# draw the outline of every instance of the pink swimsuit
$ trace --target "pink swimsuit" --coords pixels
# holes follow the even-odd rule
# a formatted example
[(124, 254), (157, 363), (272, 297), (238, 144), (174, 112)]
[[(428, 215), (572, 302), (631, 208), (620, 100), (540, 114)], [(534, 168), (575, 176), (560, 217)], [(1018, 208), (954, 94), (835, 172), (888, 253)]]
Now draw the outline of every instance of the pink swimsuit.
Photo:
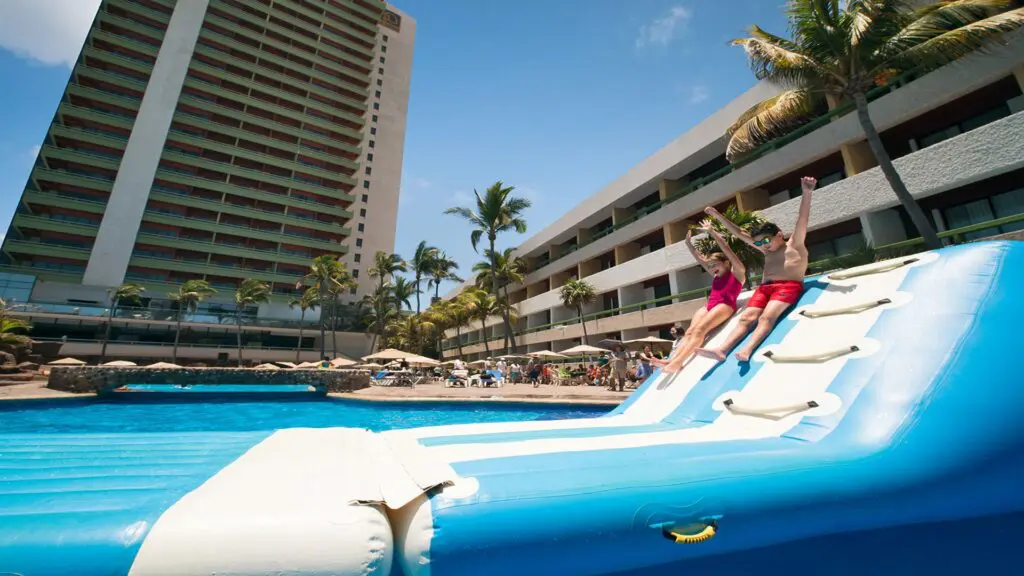
[(742, 290), (742, 285), (739, 281), (731, 272), (723, 276), (714, 278), (706, 306), (709, 311), (719, 304), (726, 304), (735, 310), (737, 306), (737, 299)]

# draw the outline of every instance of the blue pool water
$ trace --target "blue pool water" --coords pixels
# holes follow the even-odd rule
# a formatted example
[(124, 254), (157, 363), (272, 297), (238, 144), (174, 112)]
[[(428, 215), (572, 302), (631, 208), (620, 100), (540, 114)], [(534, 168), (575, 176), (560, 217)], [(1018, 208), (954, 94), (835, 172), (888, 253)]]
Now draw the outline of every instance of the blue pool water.
[(257, 399), (211, 399), (179, 401), (139, 401), (89, 399), (0, 401), (0, 433), (73, 433), (259, 431), (293, 427), (360, 427), (375, 431), (447, 424), (596, 417), (609, 411), (610, 407), (577, 405), (531, 404), (491, 402), (373, 402), (328, 398), (301, 400), (261, 401)]

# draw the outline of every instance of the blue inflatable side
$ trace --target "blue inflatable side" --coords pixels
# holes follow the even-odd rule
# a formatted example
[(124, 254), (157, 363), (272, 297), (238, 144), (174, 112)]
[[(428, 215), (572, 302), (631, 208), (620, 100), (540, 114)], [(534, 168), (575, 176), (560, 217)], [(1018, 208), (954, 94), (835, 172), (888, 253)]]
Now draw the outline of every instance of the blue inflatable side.
[(149, 530), (165, 510), (271, 433), (267, 432), (244, 433), (122, 434), (13, 434), (0, 437), (0, 572), (30, 576), (72, 575), (76, 576), (127, 575), (138, 551)]
[[(944, 534), (943, 546), (958, 546), (958, 531), (998, 524), (1000, 542), (1024, 536), (1024, 492), (1018, 487), (1024, 475), (1024, 418), (1020, 418), (1024, 389), (1014, 332), (1024, 318), (1018, 294), (1024, 286), (1024, 244), (988, 243), (942, 250), (938, 259), (908, 270), (898, 290), (914, 297), (904, 305), (883, 311), (867, 336), (882, 344), (875, 353), (847, 360), (827, 389), (842, 401), (838, 410), (824, 416), (806, 416), (780, 437), (702, 442), (661, 442), (634, 449), (594, 449), (466, 460), (452, 465), (460, 477), (473, 477), (480, 487), (471, 497), (448, 498), (442, 493), (431, 498), (433, 535), (430, 545), (430, 574), (437, 576), (480, 574), (480, 561), (486, 557), (488, 575), (649, 573), (642, 570), (670, 566), (679, 572), (714, 566), (717, 573), (749, 573), (751, 562), (730, 563), (748, 554), (777, 563), (757, 568), (762, 572), (790, 571), (794, 565), (828, 574), (840, 563), (852, 572), (879, 562), (869, 550), (852, 557), (853, 544), (869, 534)], [(654, 427), (621, 430), (630, 435), (704, 426), (718, 415), (709, 402), (724, 390), (744, 388), (757, 371), (729, 362), (706, 375), (675, 413)], [(662, 527), (716, 524), (717, 536), (701, 544), (677, 545), (663, 538)], [(516, 442), (602, 433), (590, 430), (505, 433), (499, 438), (475, 437), (472, 442)], [(914, 572), (946, 573), (941, 556), (918, 545)], [(833, 557), (819, 549), (814, 557), (828, 565), (806, 566), (801, 541), (847, 552)], [(1016, 552), (1004, 547), (986, 563), (1010, 562)], [(442, 445), (467, 441), (435, 438), (424, 444)], [(883, 549), (899, 554), (898, 538)], [(774, 336), (785, 339), (785, 326)]]

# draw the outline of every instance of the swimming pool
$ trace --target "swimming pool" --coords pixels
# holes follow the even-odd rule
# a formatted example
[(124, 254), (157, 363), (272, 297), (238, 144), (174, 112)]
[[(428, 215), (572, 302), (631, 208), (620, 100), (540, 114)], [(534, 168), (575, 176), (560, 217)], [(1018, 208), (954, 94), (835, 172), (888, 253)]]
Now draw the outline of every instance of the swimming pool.
[(543, 404), (539, 403), (506, 403), (495, 401), (467, 402), (377, 402), (330, 398), (266, 401), (250, 398), (159, 400), (132, 401), (84, 398), (76, 399), (18, 400), (0, 402), (0, 434), (25, 433), (235, 432), (260, 431), (288, 428), (358, 427), (376, 431), (448, 424), (561, 419), (595, 417), (610, 411), (609, 406)]

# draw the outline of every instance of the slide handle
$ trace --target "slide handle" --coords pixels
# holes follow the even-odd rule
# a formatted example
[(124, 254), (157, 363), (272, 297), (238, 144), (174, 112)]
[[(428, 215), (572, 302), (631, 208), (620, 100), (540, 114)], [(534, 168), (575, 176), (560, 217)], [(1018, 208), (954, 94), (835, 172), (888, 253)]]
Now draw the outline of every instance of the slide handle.
[(789, 415), (815, 408), (819, 406), (817, 402), (813, 400), (796, 404), (784, 406), (768, 408), (745, 408), (736, 405), (734, 399), (727, 399), (723, 401), (724, 405), (732, 414), (754, 416), (772, 416), (779, 413), (784, 413)]
[(667, 527), (662, 527), (662, 533), (665, 538), (677, 544), (693, 544), (706, 542), (715, 536), (718, 530), (717, 522), (713, 521), (704, 522), (702, 528), (697, 524), (698, 531), (687, 531), (682, 528), (694, 528), (694, 526), (681, 527), (681, 528)]
[(856, 269), (845, 272), (836, 273), (829, 275), (829, 280), (844, 280), (879, 273), (887, 272), (918, 262), (919, 258), (908, 258), (908, 259), (868, 268)]
[(818, 318), (846, 314), (863, 312), (880, 306), (892, 303), (892, 299), (887, 298), (857, 304), (846, 307), (818, 311), (814, 310), (801, 310), (800, 315), (810, 318)]
[(853, 353), (857, 352), (861, 349), (855, 345), (851, 345), (834, 350), (805, 355), (790, 355), (780, 354), (769, 351), (764, 353), (765, 357), (775, 362), (786, 363), (804, 363), (823, 362)]

